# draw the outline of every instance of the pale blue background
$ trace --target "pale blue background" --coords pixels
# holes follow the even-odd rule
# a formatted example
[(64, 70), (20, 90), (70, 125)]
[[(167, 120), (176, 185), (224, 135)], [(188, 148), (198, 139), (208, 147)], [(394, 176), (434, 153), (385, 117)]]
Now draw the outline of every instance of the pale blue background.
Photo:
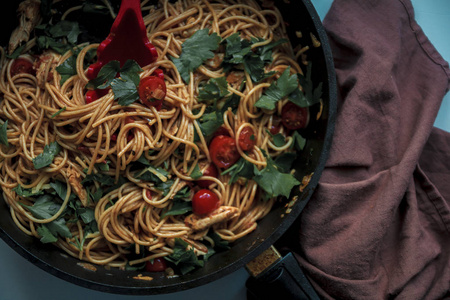
[[(184, 299), (207, 300), (242, 300), (246, 299), (244, 283), (248, 276), (244, 269), (239, 270), (234, 273), (212, 283), (186, 291), (160, 296), (129, 296), (115, 295), (89, 290), (64, 281), (46, 273), (25, 260), (8, 247), (4, 242), (0, 240), (0, 300), (51, 300), (56, 299), (73, 300), (77, 299), (116, 300), (144, 299), (161, 300), (179, 300)], [(416, 19), (437, 49), (448, 62), (450, 58), (450, 0), (412, 0), (416, 13)], [(447, 93), (436, 121), (436, 126), (446, 130), (450, 132), (450, 97)], [(312, 0), (321, 18), (323, 18), (331, 5), (332, 0)]]

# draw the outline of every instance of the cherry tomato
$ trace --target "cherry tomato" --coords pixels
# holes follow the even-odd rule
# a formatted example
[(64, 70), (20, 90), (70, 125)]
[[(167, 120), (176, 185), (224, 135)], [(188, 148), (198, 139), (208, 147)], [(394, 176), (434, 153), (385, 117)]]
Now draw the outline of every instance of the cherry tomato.
[(13, 76), (22, 73), (27, 73), (33, 75), (35, 74), (35, 71), (33, 67), (33, 63), (29, 60), (24, 58), (18, 58), (13, 61), (10, 71), (11, 76)]
[[(209, 164), (203, 171), (203, 176), (208, 176), (218, 178), (218, 171), (215, 165), (213, 164)], [(210, 180), (198, 180), (197, 183), (197, 185), (203, 188), (206, 188), (213, 184), (214, 182)]]
[(205, 215), (210, 213), (216, 209), (220, 206), (220, 202), (218, 196), (213, 192), (207, 189), (202, 189), (195, 193), (195, 194), (192, 201), (192, 207), (194, 214), (199, 215)]
[(237, 149), (236, 144), (234, 139), (228, 136), (221, 135), (214, 138), (211, 143), (209, 147), (210, 155), (212, 160), (217, 167), (222, 168), (228, 168), (234, 164), (241, 157)]
[(256, 138), (254, 134), (254, 132), (252, 128), (248, 126), (245, 126), (241, 131), (239, 135), (238, 140), (239, 145), (242, 150), (247, 151), (252, 150), (256, 143)]
[(139, 84), (138, 90), (140, 98), (140, 101), (144, 104), (149, 107), (154, 106), (158, 111), (161, 107), (164, 99), (166, 95), (166, 86), (164, 80), (157, 76), (149, 76), (142, 79)]
[(229, 132), (228, 131), (225, 127), (222, 126), (220, 127), (213, 133), (213, 137), (220, 136), (218, 135), (230, 136)]
[(88, 104), (93, 102), (104, 96), (108, 93), (108, 89), (98, 89), (94, 90), (90, 90), (86, 92), (85, 100), (86, 104)]
[(304, 128), (306, 127), (309, 121), (309, 112), (308, 108), (302, 108), (291, 102), (287, 102), (282, 109), (282, 122), (285, 127), (292, 130)]
[(152, 195), (151, 190), (147, 189), (146, 190), (146, 196), (150, 201), (152, 199)]
[(166, 260), (163, 258), (156, 258), (153, 260), (153, 264), (151, 261), (147, 261), (145, 266), (145, 270), (149, 272), (160, 272), (164, 271), (167, 267)]

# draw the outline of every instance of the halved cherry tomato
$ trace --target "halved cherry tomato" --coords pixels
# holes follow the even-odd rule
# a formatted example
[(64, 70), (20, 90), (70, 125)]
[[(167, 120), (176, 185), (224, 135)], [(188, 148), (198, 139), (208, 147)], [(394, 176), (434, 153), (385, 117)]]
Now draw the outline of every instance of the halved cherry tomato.
[(239, 135), (238, 140), (239, 145), (242, 150), (247, 151), (252, 150), (256, 143), (256, 138), (254, 134), (254, 132), (252, 128), (248, 126), (245, 126), (241, 131)]
[(217, 167), (222, 168), (228, 168), (234, 164), (234, 163), (240, 159), (240, 155), (237, 149), (236, 144), (234, 139), (228, 136), (221, 135), (214, 138), (211, 143), (209, 147), (210, 155), (212, 160)]
[(10, 71), (11, 76), (18, 75), (16, 74), (23, 73), (27, 73), (33, 75), (35, 74), (35, 71), (33, 67), (33, 63), (29, 60), (24, 58), (18, 58), (13, 61)]
[[(217, 178), (218, 176), (218, 171), (215, 165), (213, 164), (209, 164), (203, 171), (203, 176), (208, 176)], [(198, 180), (197, 183), (198, 186), (205, 188), (209, 187), (210, 185), (214, 183), (213, 181), (209, 180)]]
[(138, 90), (140, 98), (140, 101), (144, 104), (149, 107), (154, 106), (158, 111), (161, 107), (164, 99), (166, 95), (166, 86), (164, 80), (157, 76), (149, 76), (142, 79), (139, 84)]
[(220, 135), (229, 136), (230, 136), (229, 132), (228, 131), (225, 127), (222, 126), (220, 127), (214, 132), (212, 136), (213, 136), (213, 138)]
[(294, 130), (304, 128), (308, 125), (309, 119), (309, 112), (308, 108), (299, 107), (295, 104), (291, 102), (287, 102), (282, 109), (282, 122), (284, 126), (288, 129)]
[(195, 193), (195, 194), (192, 201), (192, 209), (195, 215), (205, 215), (213, 211), (219, 207), (220, 206), (220, 202), (218, 196), (213, 192), (207, 189), (202, 189)]
[(156, 258), (154, 259), (153, 260), (153, 264), (151, 261), (147, 261), (145, 266), (145, 270), (149, 272), (160, 272), (164, 271), (167, 267), (166, 260), (163, 258)]
[(108, 89), (96, 89), (94, 90), (90, 90), (86, 92), (85, 100), (86, 104), (92, 103), (93, 102), (104, 96), (108, 93)]

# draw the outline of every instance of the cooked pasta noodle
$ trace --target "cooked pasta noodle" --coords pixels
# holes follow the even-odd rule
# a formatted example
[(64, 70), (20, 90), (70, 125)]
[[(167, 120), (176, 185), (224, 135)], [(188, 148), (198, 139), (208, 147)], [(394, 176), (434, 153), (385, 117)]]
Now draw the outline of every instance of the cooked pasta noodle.
[[(38, 59), (42, 70), (35, 74), (21, 73), (11, 76), (11, 67), (14, 60), (8, 58), (2, 48), (0, 87), (3, 98), (0, 104), (0, 120), (7, 120), (7, 138), (9, 146), (0, 146), (0, 182), (5, 200), (9, 206), (13, 220), (24, 233), (39, 238), (43, 237), (42, 226), (63, 218), (71, 235), (65, 236), (60, 233), (55, 244), (70, 255), (95, 264), (123, 267), (170, 255), (173, 251), (175, 238), (183, 238), (200, 255), (212, 241), (207, 233), (213, 231), (224, 240), (232, 242), (255, 230), (258, 221), (270, 212), (277, 198), (263, 200), (257, 183), (252, 180), (238, 180), (230, 185), (230, 174), (207, 176), (194, 180), (191, 176), (197, 167), (212, 163), (208, 146), (209, 138), (203, 135), (200, 124), (210, 104), (198, 100), (199, 90), (209, 79), (227, 76), (229, 94), (240, 96), (239, 106), (234, 112), (230, 109), (223, 114), (223, 128), (236, 142), (239, 155), (260, 170), (267, 166), (266, 154), (273, 158), (292, 150), (293, 139), (284, 127), (280, 125), (279, 132), (287, 138), (284, 145), (276, 145), (268, 131), (278, 121), (287, 99), (279, 100), (273, 110), (255, 108), (255, 103), (288, 67), (291, 74), (304, 74), (289, 43), (283, 43), (272, 49), (273, 60), (265, 68), (265, 72), (276, 71), (273, 75), (256, 83), (245, 69), (225, 70), (222, 64), (224, 44), (215, 52), (215, 56), (190, 73), (190, 83), (184, 82), (171, 57), (181, 56), (183, 43), (197, 31), (206, 28), (225, 39), (238, 32), (242, 40), (256, 38), (262, 40), (251, 45), (253, 50), (285, 37), (284, 24), (278, 9), (261, 9), (254, 1), (207, 1), (183, 0), (175, 3), (163, 1), (156, 7), (144, 1), (142, 5), (144, 19), (150, 42), (157, 48), (158, 60), (142, 68), (140, 79), (154, 74), (157, 69), (163, 70), (167, 90), (162, 109), (147, 106), (137, 101), (127, 106), (118, 105), (111, 90), (97, 100), (87, 104), (85, 98), (87, 82), (86, 61), (99, 44), (85, 44), (77, 46), (78, 52), (69, 51), (62, 55), (46, 51)], [(201, 230), (194, 230), (185, 222), (186, 214), (162, 215), (174, 206), (174, 196), (187, 185), (191, 197), (196, 188), (196, 180), (210, 180), (209, 189), (219, 197), (221, 206), (237, 208), (237, 216)], [(38, 194), (52, 193), (56, 179), (66, 194), (53, 209), (53, 215), (38, 215), (29, 208), (36, 204)], [(154, 172), (162, 181), (172, 183), (165, 193), (151, 181), (139, 179), (134, 163), (141, 158), (149, 162), (154, 169), (163, 168), (169, 175)], [(35, 168), (33, 161), (53, 141), (61, 148), (49, 166), (39, 169)], [(76, 54), (76, 73), (61, 84), (61, 75), (55, 68)], [(248, 126), (253, 130), (256, 146), (250, 151), (243, 150), (239, 144), (240, 132)], [(98, 180), (86, 185), (83, 180), (100, 173), (120, 184), (106, 187)], [(92, 211), (99, 230), (88, 228), (89, 220), (78, 217), (88, 210)], [(18, 186), (31, 193), (29, 197), (17, 194)], [(32, 49), (37, 40), (31, 38), (25, 49)], [(68, 18), (80, 6), (63, 15)], [(104, 193), (94, 202), (95, 195), (100, 190)], [(140, 258), (131, 258), (130, 253), (141, 254)], [(297, 56), (303, 54), (308, 48), (302, 47)], [(75, 200), (80, 200), (82, 205), (74, 206)]]

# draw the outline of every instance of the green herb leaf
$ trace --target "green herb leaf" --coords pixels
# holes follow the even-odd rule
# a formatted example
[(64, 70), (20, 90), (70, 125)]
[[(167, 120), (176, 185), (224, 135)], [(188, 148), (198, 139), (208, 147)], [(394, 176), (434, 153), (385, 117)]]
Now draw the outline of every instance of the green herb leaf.
[(228, 89), (228, 83), (226, 79), (226, 77), (221, 77), (219, 78), (211, 78), (205, 86), (199, 88), (199, 92), (198, 99), (200, 101), (213, 101), (214, 105), (216, 105), (217, 100), (219, 100), (229, 95)]
[(298, 150), (298, 151), (302, 151), (304, 148), (306, 144), (306, 139), (301, 136), (296, 130), (292, 135), (293, 141), (292, 147), (296, 147), (294, 148)]
[(178, 199), (176, 200), (174, 200), (172, 206), (168, 211), (164, 212), (161, 216), (161, 218), (163, 218), (170, 215), (182, 215), (188, 212), (192, 211), (192, 206), (191, 202), (186, 201)]
[(100, 173), (96, 173), (96, 174), (91, 173), (84, 178), (81, 183), (84, 185), (91, 182), (96, 181), (102, 186), (110, 186), (114, 185), (114, 178), (108, 175)]
[(74, 44), (76, 44), (78, 36), (81, 32), (81, 31), (77, 22), (67, 21), (68, 20), (63, 20), (48, 29), (51, 36), (55, 38), (59, 38), (66, 37), (69, 43)]
[(230, 179), (229, 184), (231, 184), (235, 182), (241, 177), (249, 179), (252, 179), (254, 174), (253, 172), (254, 168), (253, 164), (242, 157), (235, 163), (235, 164), (223, 172), (222, 171), (222, 175), (229, 174), (230, 174)]
[(279, 171), (277, 166), (272, 159), (268, 156), (266, 156), (267, 165), (263, 170), (259, 171), (255, 165), (254, 171), (255, 175), (253, 178), (257, 183), (261, 189), (265, 191), (269, 197), (273, 197), (282, 196), (288, 197), (293, 187), (300, 184), (300, 183), (292, 174), (288, 173), (283, 173)]
[(51, 117), (52, 119), (59, 115), (61, 113), (65, 111), (66, 109), (66, 107), (61, 108), (58, 112), (54, 113)]
[(273, 144), (277, 147), (282, 147), (286, 143), (284, 135), (283, 135), (280, 133), (278, 133), (274, 135), (268, 130), (266, 128), (266, 132), (272, 137)]
[(322, 83), (321, 81), (315, 89), (313, 87), (313, 83), (311, 79), (312, 62), (308, 62), (306, 73), (306, 77), (299, 74), (299, 82), (302, 87), (303, 92), (299, 89), (293, 91), (289, 96), (289, 100), (297, 105), (301, 107), (308, 107), (320, 102), (322, 95)]
[(56, 180), (55, 182), (51, 182), (50, 185), (55, 191), (56, 193), (60, 198), (60, 199), (64, 201), (67, 195), (67, 184), (64, 182)]
[(35, 168), (36, 169), (40, 169), (48, 166), (52, 163), (54, 158), (60, 151), (60, 147), (58, 143), (57, 142), (53, 142), (48, 145), (45, 145), (44, 148), (43, 152), (33, 159), (33, 164)]
[(13, 53), (9, 55), (6, 55), (7, 58), (14, 59), (18, 58), (20, 56), (26, 45), (27, 44), (24, 44), (15, 49)]
[(56, 69), (61, 76), (60, 85), (62, 86), (65, 82), (67, 80), (71, 77), (77, 74), (76, 65), (76, 56), (72, 55), (61, 64)]
[(170, 57), (177, 68), (183, 80), (188, 84), (190, 80), (190, 73), (199, 67), (206, 60), (214, 57), (214, 53), (212, 52), (218, 49), (221, 38), (215, 33), (209, 34), (209, 30), (210, 29), (206, 28), (201, 30), (196, 31), (193, 35), (184, 42), (182, 46), (182, 52), (179, 58)]
[(116, 75), (120, 70), (120, 62), (114, 60), (109, 62), (101, 68), (96, 78), (89, 81), (86, 86), (87, 88), (100, 89), (104, 89), (108, 87), (114, 79)]
[(162, 168), (156, 168), (152, 166), (149, 166), (143, 170), (137, 172), (135, 176), (138, 179), (145, 181), (155, 182), (156, 183), (163, 182), (167, 181), (169, 174), (167, 171)]
[(196, 180), (203, 176), (203, 173), (201, 172), (198, 164), (195, 165), (197, 166), (195, 166), (193, 171), (190, 176), (195, 180)]
[(40, 195), (42, 195), (44, 192), (41, 190), (26, 189), (24, 188), (20, 185), (19, 185), (12, 189), (18, 195), (25, 198), (32, 197)]
[(0, 127), (0, 144), (7, 146), (9, 145), (7, 137), (7, 130), (8, 120), (6, 120)]
[(229, 242), (225, 240), (221, 239), (221, 237), (214, 231), (210, 231), (208, 234), (209, 237), (213, 240), (214, 244), (214, 249), (222, 250), (226, 250), (230, 249)]
[(179, 267), (182, 274), (184, 275), (198, 267), (203, 267), (204, 263), (203, 261), (198, 259), (193, 249), (187, 250), (187, 248), (189, 245), (188, 243), (179, 238), (175, 238), (175, 245), (173, 249), (173, 253), (170, 255), (165, 257), (165, 259), (173, 263)]
[(276, 82), (271, 84), (270, 86), (256, 103), (255, 102), (255, 107), (263, 108), (271, 110), (275, 108), (278, 101), (292, 93), (296, 89), (298, 89), (298, 82), (296, 74), (290, 76), (290, 67), (288, 67)]
[(283, 173), (288, 173), (291, 171), (292, 167), (292, 165), (298, 154), (290, 152), (286, 152), (282, 154), (275, 158), (275, 161), (274, 161), (279, 170)]
[(264, 66), (265, 68), (265, 63), (258, 55), (254, 54), (253, 54), (246, 57), (243, 64), (244, 64), (245, 71), (249, 74), (253, 82), (259, 82), (265, 79), (270, 77), (277, 72), (272, 71), (267, 73), (265, 73)]
[(226, 43), (226, 48), (224, 62), (232, 64), (240, 64), (244, 62), (245, 56), (252, 53), (251, 48), (251, 42), (247, 40), (243, 39), (241, 41), (240, 34), (236, 32), (224, 40)]
[(129, 76), (123, 74), (120, 78), (116, 78), (111, 82), (111, 86), (114, 94), (114, 98), (117, 100), (118, 98), (118, 104), (123, 106), (127, 106), (133, 103), (140, 98), (139, 96), (136, 84), (132, 80)]
[(57, 242), (58, 238), (54, 236), (45, 224), (44, 224), (37, 226), (37, 232), (41, 237), (40, 241), (43, 243), (52, 243)]

